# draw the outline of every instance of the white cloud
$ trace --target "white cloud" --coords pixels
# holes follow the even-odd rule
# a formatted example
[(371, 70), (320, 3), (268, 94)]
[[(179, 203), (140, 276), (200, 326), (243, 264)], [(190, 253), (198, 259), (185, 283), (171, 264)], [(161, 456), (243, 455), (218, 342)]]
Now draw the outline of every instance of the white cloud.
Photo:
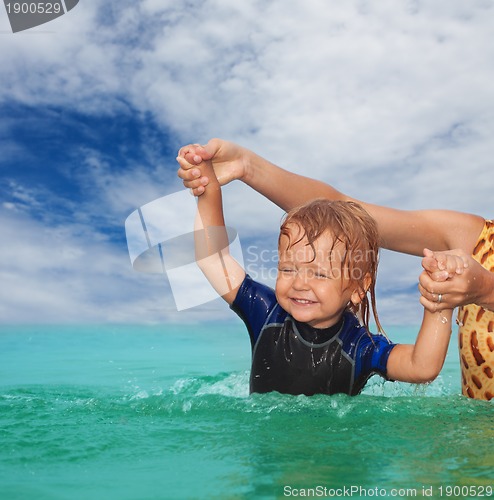
[[(2, 244), (0, 248), (0, 282), (0, 316), (3, 322), (99, 322), (126, 321), (130, 322), (155, 321), (159, 318), (164, 319), (174, 312), (172, 307), (163, 307), (163, 298), (166, 294), (163, 278), (144, 280), (142, 276), (132, 273), (126, 247), (116, 248), (98, 234), (91, 234), (89, 228), (67, 225), (57, 227), (42, 225), (25, 214), (14, 213), (3, 210), (0, 214), (0, 226), (2, 230)], [(148, 312), (154, 309), (151, 319)]]

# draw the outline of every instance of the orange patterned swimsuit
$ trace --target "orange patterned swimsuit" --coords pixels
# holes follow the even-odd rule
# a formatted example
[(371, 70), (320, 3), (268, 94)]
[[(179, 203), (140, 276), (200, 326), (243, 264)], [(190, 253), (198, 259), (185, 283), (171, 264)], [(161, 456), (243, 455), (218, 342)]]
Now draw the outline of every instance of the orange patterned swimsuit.
[[(486, 400), (494, 399), (494, 313), (474, 304), (465, 306), (461, 307), (458, 313), (459, 333), (459, 344), (462, 379), (462, 393), (471, 398)], [(473, 258), (489, 271), (494, 273), (494, 221), (486, 221), (482, 232), (473, 253)]]

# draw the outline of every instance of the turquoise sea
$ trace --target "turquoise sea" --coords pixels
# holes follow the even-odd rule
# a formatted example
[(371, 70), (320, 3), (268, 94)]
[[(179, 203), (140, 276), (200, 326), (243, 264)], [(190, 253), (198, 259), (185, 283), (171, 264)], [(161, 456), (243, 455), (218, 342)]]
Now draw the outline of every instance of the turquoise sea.
[[(375, 376), (360, 396), (326, 396), (248, 395), (250, 348), (247, 333), (240, 323), (227, 324), (139, 326), (0, 326), (0, 499), (71, 499), (139, 500), (152, 499), (266, 499), (298, 497), (344, 497), (351, 498), (388, 497), (479, 498), (491, 496), (494, 483), (494, 404), (469, 400), (460, 395), (459, 370), (455, 339), (441, 376), (429, 386), (386, 383)], [(388, 335), (395, 341), (413, 341), (415, 328), (388, 328)]]

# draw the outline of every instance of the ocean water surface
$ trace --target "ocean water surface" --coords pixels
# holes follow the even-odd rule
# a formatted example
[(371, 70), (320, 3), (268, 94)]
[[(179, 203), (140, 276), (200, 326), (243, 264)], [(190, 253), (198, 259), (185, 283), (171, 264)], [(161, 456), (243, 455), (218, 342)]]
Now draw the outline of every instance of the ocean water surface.
[[(492, 402), (473, 401), (462, 397), (455, 337), (443, 371), (434, 383), (424, 386), (385, 382), (375, 376), (360, 395), (352, 398), (344, 395), (307, 397), (276, 394), (249, 395), (250, 344), (243, 325), (233, 324), (134, 326), (0, 326), (0, 499), (24, 499), (223, 499), (347, 496), (352, 498), (393, 497), (476, 498), (492, 496), (494, 481), (494, 407)], [(393, 328), (387, 332), (395, 342), (413, 342), (416, 328)]]

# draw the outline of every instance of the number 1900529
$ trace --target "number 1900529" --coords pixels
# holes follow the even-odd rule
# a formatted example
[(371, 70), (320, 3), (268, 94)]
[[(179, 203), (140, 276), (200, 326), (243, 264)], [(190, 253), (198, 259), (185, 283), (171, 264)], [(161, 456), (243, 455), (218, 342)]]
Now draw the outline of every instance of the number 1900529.
[(63, 13), (62, 3), (58, 2), (12, 2), (6, 3), (7, 14), (58, 14)]

